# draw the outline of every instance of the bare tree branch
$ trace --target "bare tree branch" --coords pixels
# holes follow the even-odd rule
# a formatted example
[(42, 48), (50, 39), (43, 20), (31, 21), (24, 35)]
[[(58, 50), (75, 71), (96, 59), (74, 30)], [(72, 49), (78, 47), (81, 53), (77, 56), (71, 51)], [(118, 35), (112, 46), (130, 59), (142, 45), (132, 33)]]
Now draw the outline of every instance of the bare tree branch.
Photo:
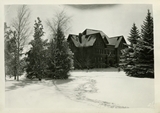
[(56, 12), (53, 16), (51, 20), (47, 20), (46, 23), (49, 29), (52, 34), (56, 34), (58, 28), (59, 28), (65, 33), (67, 33), (70, 28), (69, 26), (68, 28), (68, 25), (71, 19), (71, 17), (67, 16), (64, 10), (60, 11), (62, 12)]
[(16, 39), (17, 47), (17, 80), (19, 80), (19, 72), (20, 60), (20, 56), (22, 53), (23, 48), (25, 44), (27, 38), (31, 35), (30, 26), (30, 20), (29, 20), (31, 12), (27, 5), (22, 5), (24, 6), (19, 6), (21, 7), (17, 10), (17, 14), (15, 20), (14, 18), (12, 22), (12, 26), (13, 26), (15, 30), (17, 35)]

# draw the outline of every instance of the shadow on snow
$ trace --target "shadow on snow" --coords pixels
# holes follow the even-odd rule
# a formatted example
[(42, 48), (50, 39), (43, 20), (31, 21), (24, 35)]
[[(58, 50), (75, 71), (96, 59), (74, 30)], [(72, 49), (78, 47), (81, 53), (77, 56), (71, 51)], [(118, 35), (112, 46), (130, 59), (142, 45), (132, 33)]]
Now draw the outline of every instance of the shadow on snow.
[(62, 80), (58, 79), (42, 79), (42, 81), (37, 80), (39, 79), (34, 80), (26, 79), (17, 81), (13, 80), (6, 80), (6, 82), (13, 82), (11, 86), (6, 86), (5, 91), (15, 90), (19, 88), (23, 88), (27, 86), (35, 84), (39, 85), (43, 85), (46, 86), (51, 87), (56, 84), (57, 85), (65, 84), (70, 82), (74, 80), (73, 78), (70, 78)]

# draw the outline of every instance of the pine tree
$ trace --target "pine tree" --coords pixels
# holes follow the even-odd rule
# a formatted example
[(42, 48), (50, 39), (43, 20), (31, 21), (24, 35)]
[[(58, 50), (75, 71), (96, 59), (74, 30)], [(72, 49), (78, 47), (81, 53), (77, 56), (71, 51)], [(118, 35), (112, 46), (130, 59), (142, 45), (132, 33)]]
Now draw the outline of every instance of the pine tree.
[[(9, 75), (11, 76), (9, 77), (14, 76), (16, 80), (16, 71), (15, 73), (16, 69), (16, 33), (9, 27), (8, 26), (5, 30), (5, 35), (4, 33), (5, 39), (5, 75)], [(6, 29), (8, 28), (8, 30)]]
[(133, 23), (133, 25), (130, 31), (130, 36), (128, 37), (128, 41), (131, 43), (127, 45), (128, 47), (123, 50), (122, 51), (122, 56), (120, 56), (120, 64), (121, 68), (125, 71), (128, 76), (136, 76), (136, 69), (134, 69), (135, 65), (135, 61), (136, 57), (134, 53), (134, 47), (135, 47), (137, 43), (137, 39), (141, 38), (140, 37), (139, 34), (139, 30), (137, 28), (135, 23)]
[(72, 66), (72, 54), (70, 50), (67, 42), (64, 37), (63, 30), (62, 32), (61, 28), (58, 28), (57, 30), (57, 34), (55, 34), (55, 38), (54, 39), (55, 42), (53, 44), (53, 39), (51, 44), (52, 48), (51, 51), (54, 47), (54, 49), (51, 53), (51, 55), (50, 60), (53, 61), (49, 63), (53, 63), (49, 65), (51, 70), (50, 71), (52, 75), (52, 78), (59, 79), (66, 79), (70, 76), (69, 75), (68, 73)]
[(54, 78), (54, 74), (56, 67), (55, 68), (56, 64), (55, 66), (56, 60), (55, 62), (56, 58), (55, 60), (56, 55), (55, 57), (56, 53), (56, 44), (54, 40), (55, 39), (51, 39), (51, 40), (48, 47), (48, 53), (47, 60), (48, 58), (47, 62), (48, 68), (47, 67), (48, 73), (48, 77), (50, 78)]
[(136, 46), (135, 47), (135, 54), (137, 58), (136, 63), (136, 67), (135, 67), (140, 77), (147, 77), (154, 78), (154, 53), (153, 36), (153, 17), (152, 17), (150, 12), (149, 9), (146, 17), (144, 21), (142, 26), (141, 27), (141, 37), (138, 41)]
[(136, 43), (137, 45), (137, 39), (141, 38), (140, 37), (139, 31), (135, 23), (133, 23), (133, 25), (130, 31), (130, 36), (128, 37), (128, 41), (129, 41), (131, 46), (135, 45)]
[(44, 41), (40, 38), (44, 35), (43, 26), (41, 23), (41, 21), (39, 17), (38, 17), (36, 22), (35, 20), (34, 29), (34, 41), (33, 39), (30, 43), (32, 47), (31, 48), (27, 53), (27, 55), (28, 55), (26, 59), (27, 63), (27, 68), (26, 70), (28, 77), (32, 77), (34, 76), (40, 79), (38, 80), (41, 80), (44, 75), (45, 70), (46, 66), (46, 56), (45, 52), (46, 54), (45, 46), (47, 42), (47, 41), (48, 40)]
[(52, 38), (49, 49), (51, 51), (47, 53), (51, 54), (50, 55), (49, 62), (48, 67), (49, 65), (50, 76), (55, 79), (67, 79), (69, 76), (69, 71), (72, 67), (73, 63), (72, 59), (73, 57), (73, 55), (69, 47), (67, 40), (65, 38), (65, 30), (67, 26), (67, 23), (69, 19), (65, 14), (63, 11), (59, 13), (53, 18), (53, 23), (50, 21), (48, 21), (48, 25), (51, 31), (53, 37)]

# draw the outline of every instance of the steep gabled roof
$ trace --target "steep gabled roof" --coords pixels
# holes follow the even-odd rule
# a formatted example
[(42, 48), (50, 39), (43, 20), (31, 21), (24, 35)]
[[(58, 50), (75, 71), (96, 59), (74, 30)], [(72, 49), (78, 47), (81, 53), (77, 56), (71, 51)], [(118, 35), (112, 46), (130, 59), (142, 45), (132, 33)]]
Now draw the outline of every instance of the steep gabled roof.
[(86, 29), (82, 32), (82, 36), (80, 39), (79, 36), (74, 34), (70, 34), (68, 37), (68, 39), (71, 39), (76, 47), (86, 47), (93, 46), (95, 41), (96, 41), (97, 36), (96, 38), (97, 33), (99, 36), (100, 34), (100, 36), (102, 39), (105, 45), (112, 45), (116, 48), (117, 48), (122, 40), (126, 41), (125, 40), (123, 36), (110, 37), (110, 38), (103, 32), (99, 30), (87, 29)]
[(88, 35), (98, 33), (102, 32), (99, 30), (90, 29), (86, 29), (81, 33), (84, 35)]
[(85, 29), (82, 33), (84, 35), (89, 35), (97, 33), (101, 33), (100, 34), (104, 42), (107, 44), (109, 43), (108, 40), (109, 37), (102, 31), (100, 30), (89, 29)]
[(122, 39), (124, 39), (124, 37), (122, 36), (118, 36), (114, 37), (111, 37), (107, 40), (109, 40), (109, 44), (111, 45), (115, 45), (115, 47), (116, 49), (119, 45)]
[(71, 39), (76, 47), (79, 47), (79, 42), (78, 35), (70, 34), (69, 35), (67, 40), (70, 40)]

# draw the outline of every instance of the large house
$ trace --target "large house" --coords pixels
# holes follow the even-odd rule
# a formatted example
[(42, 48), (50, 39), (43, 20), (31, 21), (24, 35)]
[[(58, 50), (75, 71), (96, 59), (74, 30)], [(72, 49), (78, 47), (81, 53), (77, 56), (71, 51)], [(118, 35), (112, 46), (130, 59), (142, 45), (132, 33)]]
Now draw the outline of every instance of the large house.
[(67, 41), (69, 42), (69, 45), (71, 50), (74, 54), (74, 67), (78, 69), (91, 68), (105, 68), (111, 66), (118, 66), (119, 62), (119, 58), (121, 54), (121, 50), (125, 48), (126, 46), (123, 44), (126, 43), (126, 42), (123, 36), (109, 37), (106, 34), (99, 30), (86, 29), (81, 33), (78, 34), (80, 35), (69, 34)]

